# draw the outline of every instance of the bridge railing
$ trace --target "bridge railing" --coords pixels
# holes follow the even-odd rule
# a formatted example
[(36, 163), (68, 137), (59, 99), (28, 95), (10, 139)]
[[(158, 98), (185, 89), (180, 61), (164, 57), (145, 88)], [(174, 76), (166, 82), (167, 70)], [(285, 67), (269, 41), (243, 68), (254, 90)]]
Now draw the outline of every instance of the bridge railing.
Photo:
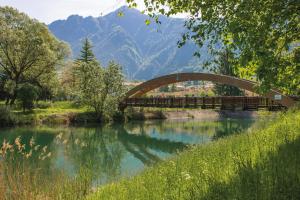
[(215, 97), (158, 97), (136, 98), (128, 98), (123, 101), (122, 104), (123, 107), (131, 106), (134, 107), (161, 107), (178, 108), (182, 107), (191, 108), (199, 108), (197, 107), (206, 108), (234, 109), (239, 108), (246, 110), (256, 109), (263, 108), (267, 108), (282, 107), (281, 105), (271, 100), (266, 97), (254, 96), (256, 97), (236, 96), (217, 96)]

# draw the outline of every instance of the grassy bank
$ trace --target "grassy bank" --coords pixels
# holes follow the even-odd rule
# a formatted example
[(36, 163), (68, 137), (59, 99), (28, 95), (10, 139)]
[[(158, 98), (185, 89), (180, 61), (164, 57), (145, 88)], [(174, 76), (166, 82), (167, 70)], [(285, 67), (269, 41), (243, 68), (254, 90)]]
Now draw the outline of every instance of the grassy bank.
[(143, 173), (129, 180), (125, 180), (99, 188), (97, 192), (87, 197), (88, 200), (99, 199), (178, 199), (300, 199), (300, 111), (295, 109), (286, 113), (282, 113), (275, 119), (267, 123), (261, 124), (259, 128), (254, 128), (245, 134), (230, 136), (212, 143), (205, 145), (196, 146), (180, 154), (172, 159), (147, 170)]
[(43, 124), (64, 124), (79, 123), (94, 122), (98, 122), (95, 116), (88, 108), (84, 106), (80, 106), (68, 101), (61, 101), (59, 102), (41, 102), (37, 103), (35, 108), (30, 111), (23, 112), (22, 109), (17, 106), (10, 108), (0, 104), (1, 108), (0, 109), (1, 110), (0, 117), (1, 121), (0, 126), (25, 125), (32, 125), (32, 124), (36, 125)]

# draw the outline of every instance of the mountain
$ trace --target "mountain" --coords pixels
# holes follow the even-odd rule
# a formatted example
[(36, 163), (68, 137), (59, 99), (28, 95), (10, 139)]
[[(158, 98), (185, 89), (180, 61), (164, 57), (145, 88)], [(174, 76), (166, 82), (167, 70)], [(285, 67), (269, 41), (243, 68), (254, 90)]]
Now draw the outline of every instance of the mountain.
[[(181, 39), (181, 34), (185, 32), (184, 23), (184, 19), (169, 18), (162, 16), (160, 18), (161, 23), (160, 25), (153, 22), (147, 26), (144, 21), (150, 18), (137, 10), (126, 7), (122, 7), (117, 10), (103, 17), (84, 17), (77, 15), (71, 15), (65, 20), (59, 20), (55, 21), (49, 25), (49, 29), (56, 37), (69, 43), (73, 52), (73, 57), (77, 57), (81, 48), (83, 39), (87, 36), (92, 42), (93, 46), (93, 50), (96, 56), (100, 61), (102, 65), (106, 66), (110, 60), (114, 60), (121, 64), (128, 79), (136, 79), (143, 80), (152, 78), (160, 75), (183, 71), (201, 71), (200, 59), (192, 55), (198, 49), (192, 42), (188, 42), (183, 48), (177, 48), (177, 41)], [(206, 56), (206, 49), (201, 49), (202, 55)], [(122, 12), (125, 16), (119, 17), (118, 12)]]

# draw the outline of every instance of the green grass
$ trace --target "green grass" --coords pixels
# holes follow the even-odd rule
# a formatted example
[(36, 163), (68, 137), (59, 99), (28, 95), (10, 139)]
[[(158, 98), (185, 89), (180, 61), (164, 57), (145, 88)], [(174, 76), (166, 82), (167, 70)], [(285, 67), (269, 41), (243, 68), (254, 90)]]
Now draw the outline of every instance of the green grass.
[(147, 199), (151, 200), (162, 199), (170, 199), (174, 200), (179, 199), (300, 199), (300, 109), (294, 110), (280, 114), (276, 118), (265, 123), (261, 123), (259, 127), (252, 128), (245, 134), (229, 136), (206, 145), (199, 145), (181, 153), (172, 159), (146, 170), (141, 174), (129, 180), (125, 180), (98, 188), (96, 192), (86, 198), (90, 200), (97, 199), (114, 199), (118, 200), (127, 199)]
[[(20, 107), (16, 106), (12, 109), (10, 109), (13, 116), (12, 118), (13, 124), (17, 125), (30, 124), (45, 124), (43, 123), (50, 124), (67, 124), (71, 122), (69, 121), (75, 120), (79, 122), (91, 121), (94, 122), (93, 115), (90, 111), (86, 106), (80, 106), (68, 101), (52, 102), (47, 102), (41, 101), (37, 103), (35, 108), (31, 111), (27, 111), (24, 113)], [(1, 102), (0, 105), (5, 103)]]

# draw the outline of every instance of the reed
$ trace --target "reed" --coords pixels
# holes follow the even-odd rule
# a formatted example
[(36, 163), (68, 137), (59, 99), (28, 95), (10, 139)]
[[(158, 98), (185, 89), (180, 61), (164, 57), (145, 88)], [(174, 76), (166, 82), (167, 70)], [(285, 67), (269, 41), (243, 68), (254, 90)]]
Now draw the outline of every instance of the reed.
[[(21, 137), (17, 137), (12, 143), (4, 140), (1, 146), (0, 151), (0, 200), (13, 199), (31, 200), (36, 199), (82, 199), (91, 191), (92, 173), (82, 165), (76, 177), (69, 177), (61, 171), (52, 169), (48, 169), (44, 166), (50, 161), (52, 155), (47, 146), (42, 146), (36, 145), (33, 137), (28, 144), (22, 143)], [(69, 141), (65, 142), (59, 134), (56, 138), (58, 143), (59, 142), (66, 144)], [(47, 174), (52, 174), (48, 176)]]

